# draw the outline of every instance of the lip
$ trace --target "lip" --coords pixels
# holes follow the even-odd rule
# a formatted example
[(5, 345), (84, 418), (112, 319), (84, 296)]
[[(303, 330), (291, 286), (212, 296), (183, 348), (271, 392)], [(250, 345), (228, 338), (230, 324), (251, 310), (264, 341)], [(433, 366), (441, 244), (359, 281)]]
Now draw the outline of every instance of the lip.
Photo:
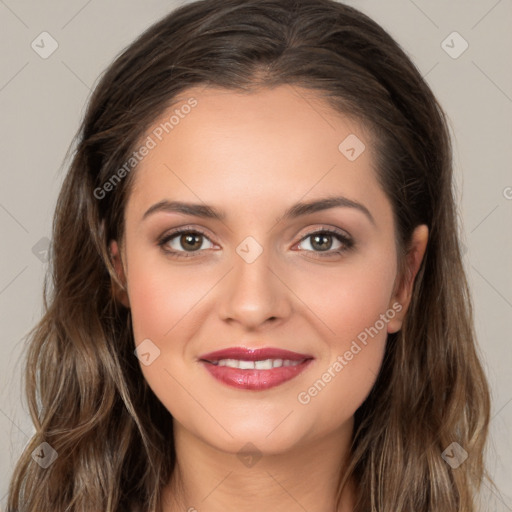
[[(304, 371), (312, 362), (314, 358), (310, 355), (274, 348), (249, 349), (244, 347), (234, 347), (227, 349), (221, 350), (202, 355), (198, 360), (212, 376), (223, 384), (240, 389), (260, 391), (277, 386), (292, 379)], [(250, 369), (241, 369), (215, 365), (214, 362), (223, 359), (234, 359), (252, 361), (270, 359), (286, 359), (303, 362), (295, 366), (279, 367), (264, 370)]]
[(296, 361), (313, 358), (313, 356), (271, 347), (265, 348), (252, 349), (244, 347), (232, 347), (201, 355), (198, 359), (208, 361), (217, 361), (223, 359), (235, 359), (251, 361), (270, 359), (286, 359)]

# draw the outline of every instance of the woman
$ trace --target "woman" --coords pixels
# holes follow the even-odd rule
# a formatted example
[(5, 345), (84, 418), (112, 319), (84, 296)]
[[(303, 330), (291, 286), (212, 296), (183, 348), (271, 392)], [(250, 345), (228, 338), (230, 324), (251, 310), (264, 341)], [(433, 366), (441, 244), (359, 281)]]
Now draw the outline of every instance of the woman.
[(201, 0), (181, 7), (150, 28), (115, 60), (96, 87), (80, 131), (78, 146), (58, 200), (52, 241), (53, 289), (48, 293), (46, 314), (33, 332), (27, 366), (27, 392), (37, 432), (16, 467), (9, 493), (8, 511), (143, 511), (212, 510), (461, 511), (476, 511), (476, 492), (486, 475), (483, 459), (489, 420), (489, 390), (476, 350), (468, 289), (461, 261), (452, 186), (451, 147), (443, 111), (412, 62), (384, 30), (357, 10), (329, 0), (226, 0)]

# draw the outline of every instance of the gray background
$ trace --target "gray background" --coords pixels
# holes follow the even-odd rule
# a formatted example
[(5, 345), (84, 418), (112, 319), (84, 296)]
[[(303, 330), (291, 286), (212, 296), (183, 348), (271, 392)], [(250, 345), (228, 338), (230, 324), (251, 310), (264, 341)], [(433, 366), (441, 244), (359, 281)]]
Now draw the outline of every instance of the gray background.
[[(38, 319), (42, 311), (41, 291), (46, 268), (45, 251), (58, 190), (65, 170), (64, 156), (76, 131), (90, 93), (99, 76), (115, 55), (151, 24), (183, 2), (167, 1), (74, 0), (60, 1), (0, 0), (0, 102), (2, 115), (0, 125), (0, 226), (1, 230), (0, 269), (0, 326), (0, 509), (4, 509), (7, 484), (15, 461), (33, 432), (22, 391), (24, 336)], [(512, 511), (512, 338), (512, 115), (512, 0), (429, 0), (362, 0), (349, 2), (371, 16), (393, 35), (420, 69), (449, 116), (453, 133), (460, 216), (464, 231), (465, 263), (473, 294), (477, 329), (483, 362), (492, 387), (493, 402), (488, 464), (500, 492), (487, 489), (484, 510)], [(48, 38), (43, 45), (39, 36), (45, 30), (59, 43), (56, 51), (44, 60), (30, 45), (35, 39), (40, 53), (51, 49)], [(469, 46), (460, 56), (466, 40)]]

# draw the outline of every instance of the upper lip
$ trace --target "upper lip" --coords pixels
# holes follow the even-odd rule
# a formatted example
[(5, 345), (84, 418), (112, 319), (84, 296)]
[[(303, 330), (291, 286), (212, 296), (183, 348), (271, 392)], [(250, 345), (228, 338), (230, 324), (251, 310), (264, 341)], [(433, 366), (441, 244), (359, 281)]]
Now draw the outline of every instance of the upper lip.
[(199, 360), (216, 361), (224, 359), (232, 359), (252, 361), (271, 359), (278, 359), (298, 361), (314, 358), (312, 356), (307, 354), (303, 354), (295, 352), (271, 347), (254, 349), (243, 347), (233, 347), (204, 354), (200, 356)]

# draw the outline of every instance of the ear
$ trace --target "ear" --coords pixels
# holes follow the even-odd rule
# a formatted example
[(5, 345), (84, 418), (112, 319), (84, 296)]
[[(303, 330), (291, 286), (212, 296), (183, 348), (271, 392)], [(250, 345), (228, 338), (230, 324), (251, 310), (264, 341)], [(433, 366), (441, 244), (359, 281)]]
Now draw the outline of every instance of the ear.
[(409, 248), (405, 257), (405, 267), (402, 275), (397, 277), (399, 280), (395, 287), (393, 295), (390, 302), (390, 306), (397, 314), (388, 322), (387, 328), (388, 333), (398, 332), (401, 328), (411, 301), (414, 282), (424, 256), (427, 246), (429, 231), (427, 225), (418, 225), (413, 232)]
[(114, 239), (110, 243), (109, 247), (112, 263), (122, 287), (116, 281), (112, 281), (113, 292), (116, 299), (120, 301), (124, 306), (128, 308), (130, 307), (129, 298), (126, 289), (126, 278), (120, 250), (118, 243)]

